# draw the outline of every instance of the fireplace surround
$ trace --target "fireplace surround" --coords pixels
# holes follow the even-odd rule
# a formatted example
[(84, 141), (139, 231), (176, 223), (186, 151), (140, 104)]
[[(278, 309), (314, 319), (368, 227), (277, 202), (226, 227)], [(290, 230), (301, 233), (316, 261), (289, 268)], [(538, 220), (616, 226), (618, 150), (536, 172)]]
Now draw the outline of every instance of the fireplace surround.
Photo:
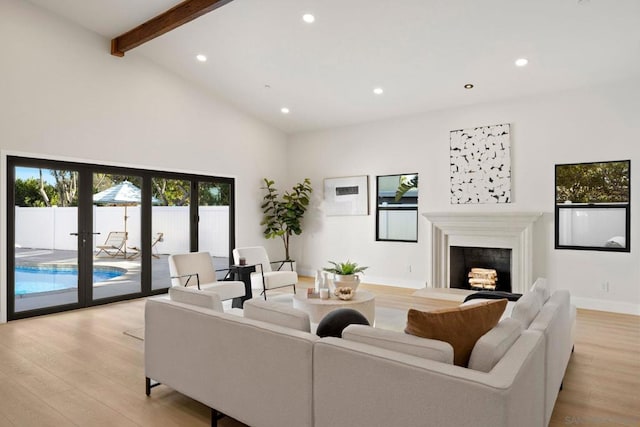
[(423, 214), (431, 224), (431, 255), (428, 261), (431, 274), (431, 280), (428, 286), (436, 288), (451, 288), (450, 277), (450, 246), (458, 246), (488, 248), (500, 248), (511, 249), (512, 253), (511, 266), (511, 291), (523, 294), (532, 282), (533, 240), (533, 227), (535, 223), (541, 216), (542, 212), (490, 212), (480, 213), (446, 212), (428, 212)]

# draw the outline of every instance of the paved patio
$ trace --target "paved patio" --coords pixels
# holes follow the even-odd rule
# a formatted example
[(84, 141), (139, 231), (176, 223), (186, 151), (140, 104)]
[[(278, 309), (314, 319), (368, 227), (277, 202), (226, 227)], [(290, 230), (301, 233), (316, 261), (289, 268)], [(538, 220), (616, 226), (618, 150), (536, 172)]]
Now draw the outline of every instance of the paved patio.
[[(104, 256), (94, 257), (94, 267), (116, 267), (126, 270), (126, 273), (111, 279), (93, 284), (93, 300), (141, 292), (141, 261), (139, 257), (126, 259), (122, 256), (114, 257)], [(15, 258), (16, 266), (49, 265), (77, 265), (77, 251), (41, 249), (37, 248), (16, 248)], [(15, 295), (15, 311), (17, 312), (58, 305), (77, 303), (77, 287), (68, 289)], [(170, 278), (168, 262), (168, 254), (158, 254), (159, 258), (152, 257), (152, 290), (161, 289), (170, 287)], [(229, 258), (215, 257), (214, 262), (216, 269), (229, 268)], [(222, 278), (225, 273), (220, 273)]]

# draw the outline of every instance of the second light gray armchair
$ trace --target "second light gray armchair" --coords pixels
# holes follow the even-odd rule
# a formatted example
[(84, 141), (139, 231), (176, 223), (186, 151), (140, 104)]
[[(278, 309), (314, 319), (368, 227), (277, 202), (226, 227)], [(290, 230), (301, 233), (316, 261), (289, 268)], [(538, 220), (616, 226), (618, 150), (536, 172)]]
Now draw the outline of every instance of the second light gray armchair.
[(297, 274), (293, 269), (293, 261), (270, 261), (265, 248), (261, 246), (239, 248), (233, 249), (234, 264), (238, 265), (240, 262), (240, 258), (244, 258), (247, 265), (256, 265), (256, 272), (251, 273), (251, 284), (253, 289), (262, 289), (262, 294), (266, 301), (266, 291), (269, 290), (288, 286), (292, 286), (295, 294), (298, 278)]

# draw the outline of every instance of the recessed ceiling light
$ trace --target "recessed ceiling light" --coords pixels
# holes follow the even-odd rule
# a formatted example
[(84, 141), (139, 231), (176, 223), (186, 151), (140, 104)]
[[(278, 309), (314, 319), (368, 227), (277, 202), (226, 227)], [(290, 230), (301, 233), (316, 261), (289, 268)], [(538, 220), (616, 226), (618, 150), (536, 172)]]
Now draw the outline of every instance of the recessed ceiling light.
[(314, 15), (310, 14), (304, 14), (302, 18), (304, 22), (308, 23), (312, 23), (316, 20), (315, 19)]
[(201, 62), (205, 62), (207, 61), (207, 57), (205, 55), (201, 54), (200, 54), (196, 56), (196, 59)]
[(373, 89), (374, 94), (379, 95), (383, 94), (384, 90), (382, 88), (378, 87), (377, 87)]
[(523, 67), (527, 65), (528, 64), (528, 60), (525, 58), (520, 58), (515, 61), (515, 65), (519, 67)]
[(474, 85), (469, 83), (467, 84), (465, 84), (464, 87), (466, 89), (470, 89), (474, 88)]
[(289, 108), (285, 107), (281, 108), (282, 115), (283, 114), (289, 114), (290, 112)]

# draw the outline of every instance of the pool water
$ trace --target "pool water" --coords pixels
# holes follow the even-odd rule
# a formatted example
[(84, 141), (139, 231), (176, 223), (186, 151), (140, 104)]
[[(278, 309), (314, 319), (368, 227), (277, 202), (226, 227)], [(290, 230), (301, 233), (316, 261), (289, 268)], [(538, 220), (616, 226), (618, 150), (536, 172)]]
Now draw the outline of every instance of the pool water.
[[(15, 294), (19, 295), (68, 289), (77, 288), (78, 274), (78, 269), (74, 266), (17, 266), (15, 269)], [(93, 283), (103, 282), (121, 275), (127, 271), (119, 268), (103, 267), (94, 267), (93, 279)]]

